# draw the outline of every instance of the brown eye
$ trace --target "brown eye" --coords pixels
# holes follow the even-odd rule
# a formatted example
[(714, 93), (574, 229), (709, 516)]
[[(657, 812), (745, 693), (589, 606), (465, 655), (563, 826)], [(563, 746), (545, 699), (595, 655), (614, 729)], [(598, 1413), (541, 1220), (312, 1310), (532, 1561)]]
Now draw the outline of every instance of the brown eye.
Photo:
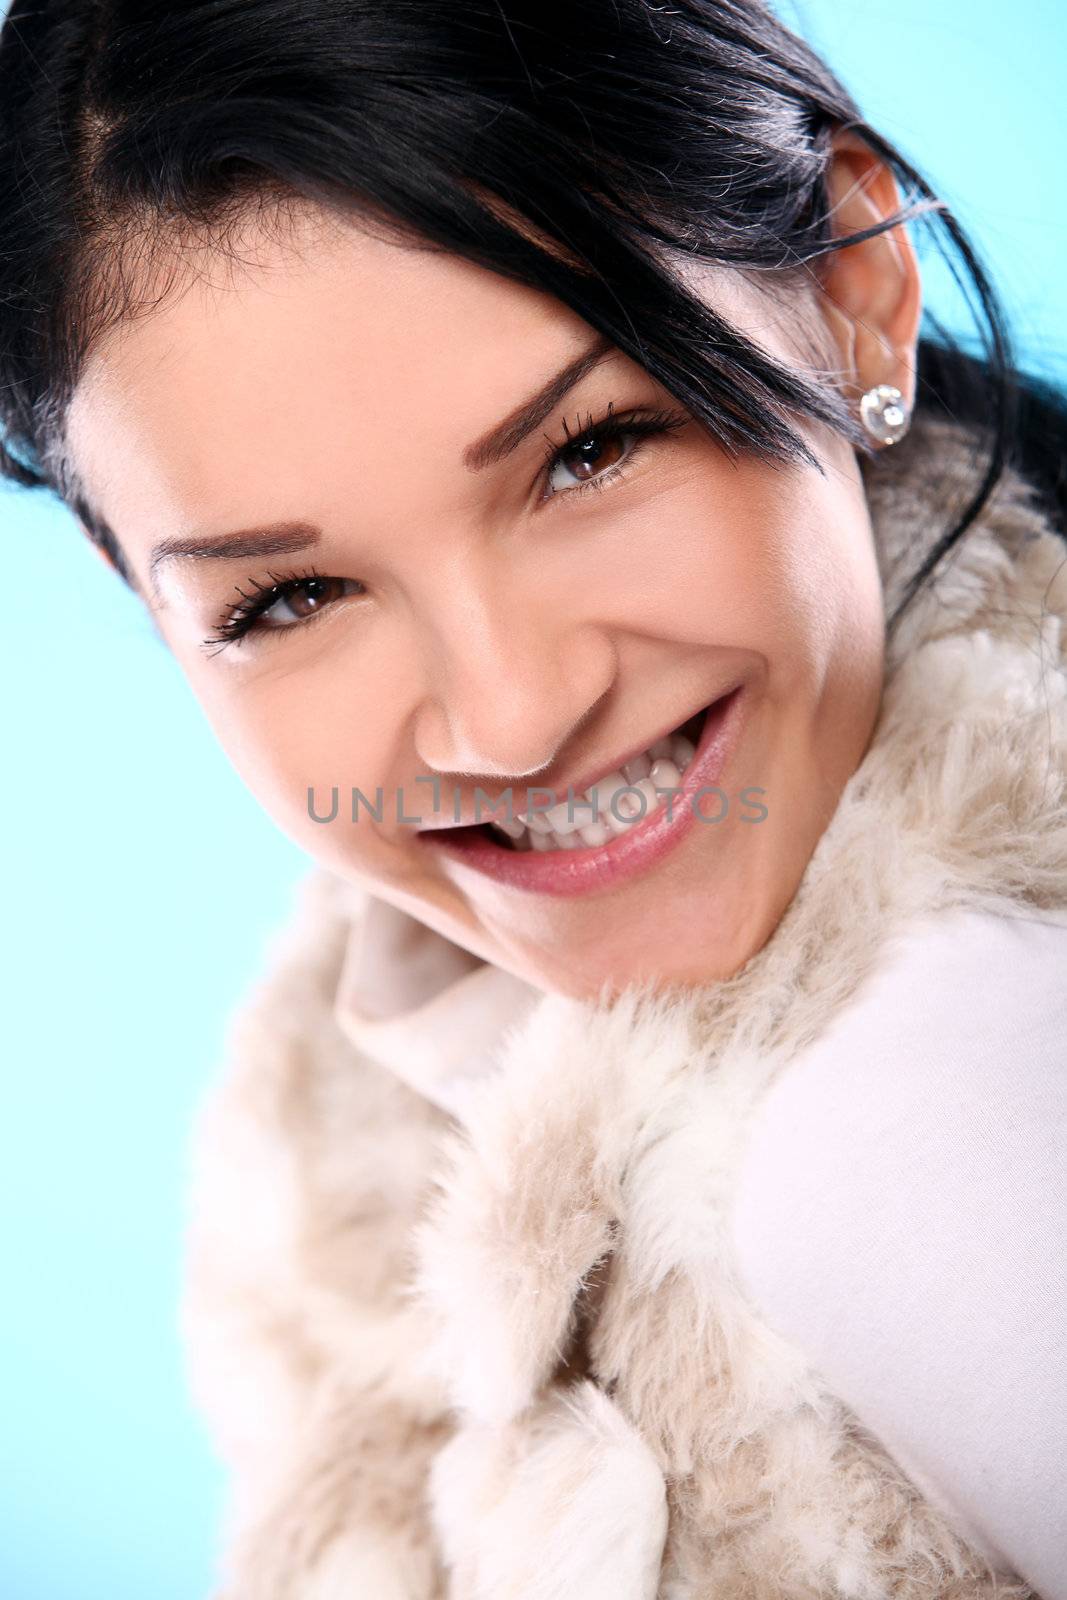
[(310, 572), (287, 577), (270, 576), (271, 581), (265, 584), (252, 578), (253, 592), (251, 596), (238, 586), (242, 598), (238, 603), (227, 607), (216, 623), (216, 632), (201, 642), (204, 648), (214, 645), (224, 649), (228, 644), (239, 644), (246, 636), (291, 630), (329, 609), (332, 604), (350, 594), (366, 594), (366, 588), (362, 581), (346, 579)]
[(557, 454), (548, 477), (548, 485), (551, 493), (565, 492), (576, 485), (558, 477), (560, 473), (570, 474), (577, 483), (587, 482), (619, 464), (629, 453), (625, 442), (629, 436), (624, 430), (597, 434), (567, 446)]
[[(303, 579), (298, 587), (279, 599), (263, 613), (265, 619), (280, 607), (287, 607), (295, 620), (302, 620), (322, 609), (332, 601), (341, 597), (345, 588), (345, 580), (329, 577)], [(274, 623), (269, 625), (277, 625), (279, 619), (275, 618)]]
[(574, 433), (564, 424), (567, 441), (560, 445), (550, 440), (546, 458), (547, 464), (540, 477), (542, 502), (573, 500), (588, 492), (599, 491), (624, 480), (628, 476), (633, 460), (649, 445), (685, 427), (691, 419), (687, 412), (675, 410), (644, 411), (642, 407), (619, 415), (610, 404), (606, 415), (598, 423), (589, 415), (583, 428), (580, 419)]
[(347, 594), (362, 591), (363, 586), (359, 581), (327, 576), (311, 576), (297, 581), (292, 580), (278, 587), (282, 590), (272, 602), (260, 605), (249, 620), (254, 627), (268, 631), (277, 631), (292, 627), (313, 617)]

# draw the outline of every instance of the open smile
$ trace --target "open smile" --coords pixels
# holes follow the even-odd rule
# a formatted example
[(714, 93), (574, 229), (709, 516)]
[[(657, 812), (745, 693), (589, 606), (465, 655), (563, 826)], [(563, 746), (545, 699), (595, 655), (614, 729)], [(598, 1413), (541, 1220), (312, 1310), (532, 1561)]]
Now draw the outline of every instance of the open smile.
[(749, 698), (744, 685), (738, 685), (589, 789), (542, 812), (531, 811), (519, 818), (422, 831), (417, 837), (423, 846), (439, 850), (449, 859), (513, 887), (543, 894), (574, 895), (605, 889), (650, 867), (681, 841), (699, 818), (692, 799), (701, 789), (717, 785), (740, 739)]

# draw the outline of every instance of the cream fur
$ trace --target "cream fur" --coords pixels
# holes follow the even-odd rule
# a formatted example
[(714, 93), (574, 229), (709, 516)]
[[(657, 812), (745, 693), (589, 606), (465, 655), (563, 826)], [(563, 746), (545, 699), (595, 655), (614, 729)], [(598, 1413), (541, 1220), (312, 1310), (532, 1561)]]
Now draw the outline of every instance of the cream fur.
[[(233, 1473), (219, 1600), (564, 1600), (1022, 1600), (1033, 1592), (969, 1551), (796, 1351), (764, 1325), (738, 1285), (726, 1240), (734, 1173), (755, 1106), (776, 1073), (818, 1033), (917, 916), (948, 908), (1067, 907), (1067, 548), (1012, 474), (931, 589), (916, 599), (890, 648), (883, 705), (874, 737), (770, 942), (726, 983), (662, 995), (632, 989), (611, 1005), (547, 997), (509, 1035), (494, 1070), (475, 1086), (456, 1122), (351, 1047), (330, 1014), (345, 942), (366, 894), (315, 868), (260, 983), (233, 1020), (226, 1071), (207, 1099), (195, 1145), (184, 1312), (192, 1385)], [(948, 423), (921, 418), (904, 442), (864, 467), (887, 603), (977, 480), (970, 435)]]

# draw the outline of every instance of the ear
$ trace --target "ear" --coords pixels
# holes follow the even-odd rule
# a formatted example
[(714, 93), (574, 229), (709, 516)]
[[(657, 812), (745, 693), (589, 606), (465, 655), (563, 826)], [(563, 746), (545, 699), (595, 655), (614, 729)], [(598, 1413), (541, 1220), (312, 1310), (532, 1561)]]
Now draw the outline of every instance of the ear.
[[(903, 224), (857, 244), (829, 252), (814, 264), (824, 291), (818, 299), (840, 356), (846, 392), (855, 399), (877, 384), (891, 384), (900, 390), (909, 411), (914, 406), (917, 340), (922, 308), (921, 276), (914, 248)], [(895, 214), (903, 204), (892, 170), (851, 131), (839, 129), (832, 140), (833, 157), (826, 178), (834, 237), (860, 232)]]

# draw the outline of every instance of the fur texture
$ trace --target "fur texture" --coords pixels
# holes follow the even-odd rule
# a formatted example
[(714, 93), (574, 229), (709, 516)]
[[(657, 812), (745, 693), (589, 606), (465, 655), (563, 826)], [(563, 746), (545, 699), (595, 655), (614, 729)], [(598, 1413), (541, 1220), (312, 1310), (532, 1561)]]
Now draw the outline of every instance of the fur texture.
[[(184, 1315), (192, 1388), (233, 1471), (218, 1600), (897, 1600), (1034, 1600), (1025, 1582), (987, 1569), (791, 1347), (765, 1326), (738, 1286), (726, 1240), (733, 1179), (753, 1110), (776, 1073), (821, 1030), (915, 917), (957, 906), (990, 910), (1067, 907), (1067, 548), (1018, 478), (1010, 474), (937, 581), (913, 603), (890, 649), (876, 732), (771, 940), (732, 979), (680, 995), (631, 991), (605, 1006), (547, 996), (509, 1036), (455, 1120), (353, 1049), (331, 1012), (345, 945), (366, 894), (315, 868), (256, 988), (233, 1018), (226, 1070), (207, 1098), (194, 1144)], [(976, 482), (975, 440), (955, 424), (920, 417), (904, 442), (864, 466), (887, 604)]]

